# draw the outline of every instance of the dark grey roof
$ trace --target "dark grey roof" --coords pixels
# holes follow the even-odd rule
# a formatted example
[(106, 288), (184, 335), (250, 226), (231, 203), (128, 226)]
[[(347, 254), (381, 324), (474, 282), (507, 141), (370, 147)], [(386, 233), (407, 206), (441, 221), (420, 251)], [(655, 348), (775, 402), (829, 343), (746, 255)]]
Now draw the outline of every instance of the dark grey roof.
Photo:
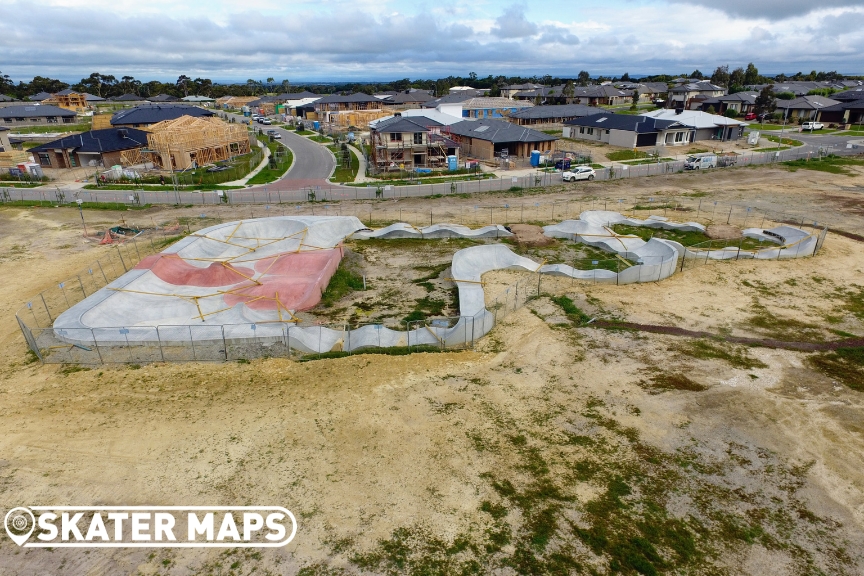
[(319, 98), (320, 96), (309, 91), (305, 91), (294, 93), (284, 93), (279, 95), (278, 98), (282, 100), (288, 101), (293, 100), (300, 100), (310, 98)]
[(83, 93), (85, 96), (87, 101), (104, 101), (105, 99), (101, 97), (87, 93)]
[(806, 95), (790, 100), (782, 100), (778, 99), (776, 102), (776, 107), (782, 109), (794, 109), (818, 110), (835, 105), (839, 102), (833, 99), (817, 95), (807, 96)]
[(81, 93), (75, 90), (71, 89), (65, 89), (61, 91), (56, 93), (58, 95), (69, 95), (74, 93), (75, 94), (81, 94)]
[(37, 94), (33, 95), (29, 97), (29, 100), (34, 101), (40, 101), (45, 100), (53, 96), (49, 93), (43, 91)]
[(357, 103), (380, 102), (380, 100), (364, 93), (354, 93), (346, 95), (334, 94), (322, 97), (314, 104), (333, 103)]
[(412, 92), (400, 92), (389, 96), (384, 102), (387, 103), (399, 104), (406, 103), (424, 103), (433, 99), (433, 96), (427, 92), (421, 91), (416, 91)]
[(722, 102), (746, 102), (751, 104), (755, 103), (755, 99), (759, 95), (748, 92), (738, 92), (736, 93), (723, 95), (723, 96), (716, 97), (716, 100)]
[(833, 111), (841, 112), (847, 110), (864, 110), (864, 92), (858, 100), (842, 101), (836, 104), (822, 108), (822, 112)]
[(498, 143), (521, 142), (539, 142), (554, 141), (558, 138), (527, 127), (500, 120), (488, 119), (478, 119), (476, 120), (464, 120), (449, 126), (449, 131), (453, 134)]
[(382, 133), (399, 132), (404, 133), (427, 132), (429, 127), (440, 127), (442, 124), (430, 118), (423, 116), (411, 116), (409, 117), (395, 116), (394, 117), (377, 123), (374, 129), (377, 132)]
[(702, 81), (676, 86), (668, 91), (672, 93), (677, 93), (699, 91), (723, 91), (724, 88), (713, 84), (707, 81)]
[(72, 136), (68, 136), (30, 149), (31, 152), (39, 152), (57, 149), (73, 149), (77, 152), (89, 152), (93, 153), (121, 151), (146, 146), (147, 142), (147, 132), (131, 128), (110, 128), (108, 129), (95, 130)]
[(674, 120), (662, 120), (647, 116), (637, 115), (611, 114), (599, 114), (567, 121), (563, 124), (579, 126), (594, 127), (627, 131), (632, 131), (638, 133), (649, 133), (661, 131), (677, 124), (683, 126), (687, 125)]
[(120, 96), (111, 97), (110, 100), (115, 101), (121, 102), (126, 101), (144, 101), (143, 97), (133, 94), (128, 93)]
[(842, 101), (851, 101), (858, 100), (864, 98), (864, 86), (853, 87), (852, 89), (837, 93), (831, 95), (830, 98), (835, 100)]
[(185, 115), (196, 117), (207, 117), (216, 115), (214, 111), (201, 108), (196, 106), (164, 104), (160, 105), (156, 104), (147, 104), (118, 112), (113, 115), (111, 119), (111, 125), (148, 124), (152, 124), (166, 120), (172, 120)]
[(16, 99), (10, 96), (2, 94), (0, 94), (0, 102), (4, 102), (17, 101)]
[(164, 94), (160, 94), (158, 95), (147, 99), (152, 102), (176, 102), (180, 100), (178, 97), (172, 95)]
[(35, 117), (45, 117), (49, 116), (70, 117), (77, 116), (74, 111), (68, 110), (51, 105), (18, 105), (0, 108), (0, 118)]
[(564, 105), (547, 105), (523, 108), (509, 115), (510, 118), (527, 119), (568, 118), (582, 117), (594, 114), (599, 114), (605, 112), (604, 110), (580, 104), (566, 104)]

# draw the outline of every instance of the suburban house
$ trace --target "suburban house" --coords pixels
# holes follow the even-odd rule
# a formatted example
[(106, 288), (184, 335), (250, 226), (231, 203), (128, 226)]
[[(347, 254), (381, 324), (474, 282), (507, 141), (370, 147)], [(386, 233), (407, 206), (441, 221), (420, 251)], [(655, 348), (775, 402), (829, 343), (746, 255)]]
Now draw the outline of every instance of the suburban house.
[(151, 125), (167, 120), (173, 120), (182, 116), (203, 117), (208, 117), (216, 115), (213, 111), (194, 106), (184, 105), (162, 105), (146, 104), (117, 112), (111, 117), (110, 124), (114, 127), (145, 128)]
[(746, 114), (754, 110), (755, 106), (755, 101), (759, 93), (745, 92), (738, 92), (704, 100), (701, 102), (700, 109), (706, 112), (712, 107), (716, 113), (722, 114), (729, 110), (733, 110), (740, 114)]
[(81, 112), (87, 110), (89, 106), (85, 93), (80, 93), (70, 89), (67, 89), (51, 95), (51, 97), (42, 101), (42, 105), (51, 105), (76, 112)]
[(0, 124), (8, 127), (27, 126), (49, 125), (56, 124), (74, 124), (77, 116), (75, 112), (52, 105), (19, 105), (0, 108)]
[(501, 88), (501, 96), (511, 99), (519, 92), (538, 89), (545, 87), (541, 84), (529, 83), (517, 84), (506, 85)]
[(462, 102), (462, 116), (465, 118), (503, 118), (522, 109), (533, 107), (533, 104), (529, 102), (521, 102), (501, 97), (476, 97)]
[(864, 99), (864, 86), (858, 86), (842, 92), (832, 94), (829, 98), (842, 102), (846, 102)]
[(110, 101), (129, 104), (134, 103), (138, 104), (146, 102), (146, 99), (142, 97), (135, 94), (128, 93), (122, 95), (109, 98)]
[(325, 122), (335, 122), (341, 114), (355, 112), (381, 110), (383, 107), (381, 100), (367, 94), (361, 93), (347, 94), (349, 95), (333, 94), (324, 96), (312, 103), (317, 117)]
[(565, 104), (561, 105), (550, 105), (527, 107), (510, 114), (508, 120), (519, 125), (543, 125), (557, 127), (566, 121), (594, 114), (603, 113), (603, 110), (596, 107), (587, 106), (580, 104)]
[(0, 107), (12, 106), (17, 105), (18, 100), (7, 95), (0, 94)]
[(659, 109), (651, 112), (646, 112), (640, 115), (662, 120), (678, 121), (692, 129), (690, 141), (704, 141), (708, 140), (725, 141), (737, 140), (742, 137), (744, 130), (749, 124), (720, 115), (707, 113), (702, 111), (686, 110)]
[(603, 105), (618, 105), (628, 102), (632, 97), (633, 90), (627, 91), (618, 89), (611, 85), (599, 85), (583, 87), (577, 86), (572, 86), (572, 94), (565, 94), (567, 86), (559, 85), (558, 86), (546, 87), (522, 91), (514, 94), (513, 98), (519, 100), (528, 100), (545, 104), (570, 104), (575, 103), (592, 106)]
[(374, 121), (374, 127), (370, 125), (371, 153), (371, 160), (375, 169), (380, 171), (395, 170), (412, 170), (419, 167), (428, 168), (443, 168), (447, 166), (447, 156), (458, 156), (459, 145), (442, 133), (442, 127), (446, 129), (445, 125), (427, 116), (415, 116), (405, 117), (398, 113), (391, 117)]
[(215, 101), (217, 106), (227, 109), (232, 108), (239, 109), (251, 102), (260, 99), (256, 96), (224, 96), (219, 98)]
[(815, 95), (811, 96), (803, 96), (790, 100), (782, 100), (778, 99), (776, 102), (776, 110), (782, 113), (786, 119), (801, 119), (817, 121), (821, 120), (821, 111), (825, 108), (833, 106), (839, 103), (839, 101), (821, 96)]
[(640, 102), (651, 102), (665, 98), (669, 88), (667, 84), (663, 82), (648, 82), (644, 83), (624, 82), (613, 85), (617, 88), (623, 91), (632, 93), (634, 91), (638, 92)]
[[(842, 82), (827, 82), (805, 81), (790, 81), (788, 82), (776, 83), (772, 84), (775, 94), (790, 93), (796, 97), (808, 95), (808, 93), (814, 90), (823, 90), (827, 88), (838, 90), (845, 90), (848, 86)], [(759, 91), (770, 84), (764, 84), (748, 87), (755, 91)]]
[(555, 142), (558, 138), (530, 128), (516, 125), (506, 121), (491, 119), (470, 119), (450, 125), (448, 136), (460, 145), (463, 155), (471, 156), (483, 160), (493, 160), (497, 157), (530, 157), (532, 150), (551, 151)]
[(176, 102), (180, 100), (179, 98), (171, 95), (164, 94), (160, 94), (151, 98), (146, 99), (151, 102), (161, 103), (162, 102)]
[(374, 95), (382, 101), (385, 106), (397, 108), (418, 108), (423, 104), (435, 98), (427, 90), (410, 89), (403, 91), (393, 91)]
[(87, 102), (91, 107), (96, 104), (100, 102), (104, 102), (106, 99), (86, 92), (82, 94), (84, 94)]
[(121, 164), (120, 156), (123, 151), (147, 147), (147, 132), (130, 128), (108, 128), (110, 129), (94, 130), (63, 138), (31, 148), (29, 152), (33, 154), (35, 160), (44, 168), (64, 169), (85, 166), (102, 166), (107, 167)]
[(216, 101), (212, 98), (207, 96), (197, 95), (189, 95), (191, 96), (186, 96), (179, 100), (187, 103), (200, 104), (207, 106), (211, 105)]
[(678, 120), (659, 119), (641, 115), (598, 114), (564, 122), (570, 129), (565, 128), (565, 137), (603, 142), (615, 146), (626, 148), (653, 146), (674, 146), (690, 144), (693, 128)]
[(52, 94), (43, 91), (43, 92), (38, 93), (29, 97), (29, 101), (34, 102), (41, 102), (50, 98), (51, 98)]
[(700, 82), (682, 84), (674, 87), (668, 90), (667, 107), (672, 108), (698, 109), (704, 101), (713, 98), (717, 98), (727, 93), (723, 87), (721, 87), (706, 81), (698, 81)]
[(851, 101), (844, 101), (834, 105), (824, 108), (820, 111), (819, 120), (825, 123), (852, 124), (864, 125), (864, 93), (860, 99)]

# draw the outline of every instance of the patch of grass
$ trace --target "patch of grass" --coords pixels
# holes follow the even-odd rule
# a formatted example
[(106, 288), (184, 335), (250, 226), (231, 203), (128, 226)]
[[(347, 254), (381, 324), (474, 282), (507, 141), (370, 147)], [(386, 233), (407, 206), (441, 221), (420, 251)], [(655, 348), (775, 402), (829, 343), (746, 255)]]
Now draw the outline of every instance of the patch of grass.
[(85, 132), (91, 130), (91, 124), (89, 122), (77, 124), (58, 124), (34, 126), (15, 128), (10, 133), (11, 137), (17, 134), (33, 134), (79, 132)]
[(363, 278), (353, 270), (349, 269), (343, 260), (339, 267), (331, 278), (321, 298), (321, 305), (328, 308), (333, 306), (337, 301), (350, 292), (363, 290)]
[(675, 350), (685, 355), (700, 359), (719, 359), (727, 362), (734, 367), (743, 369), (764, 368), (768, 368), (765, 363), (748, 355), (745, 349), (738, 347), (734, 344), (719, 342), (715, 343), (707, 340), (695, 340), (690, 342), (676, 346)]
[(359, 166), (359, 162), (354, 153), (348, 147), (344, 151), (339, 144), (326, 146), (332, 152), (339, 162), (331, 178), (332, 182), (352, 183), (356, 177)]
[(782, 317), (770, 312), (759, 304), (754, 304), (753, 308), (755, 312), (747, 321), (748, 325), (763, 332), (768, 337), (792, 341), (824, 341), (824, 335), (819, 327), (794, 319)]
[(79, 366), (81, 365), (67, 365), (65, 364), (60, 368), (59, 373), (65, 376), (78, 372), (88, 371), (92, 370), (90, 368)]
[(575, 305), (572, 299), (566, 296), (560, 296), (556, 297), (550, 297), (550, 300), (560, 307), (571, 321), (575, 324), (583, 324), (589, 321), (591, 317)]
[(850, 176), (856, 176), (855, 172), (848, 169), (846, 166), (864, 166), (864, 160), (840, 157), (835, 155), (830, 155), (820, 159), (816, 158), (808, 160), (800, 159), (782, 163), (794, 172), (800, 169), (819, 171), (835, 174), (844, 174)]
[(658, 159), (652, 158), (637, 160), (622, 162), (623, 164), (630, 165), (642, 165), (658, 163), (663, 162), (671, 162), (675, 159), (663, 157)]
[(653, 393), (657, 393), (670, 390), (691, 391), (697, 392), (706, 390), (707, 387), (692, 380), (683, 374), (662, 372), (651, 377), (647, 380), (643, 380), (639, 381), (639, 385)]
[(607, 153), (606, 157), (611, 161), (635, 160), (638, 159), (647, 158), (648, 154), (646, 152), (635, 150), (621, 150)]
[[(286, 147), (277, 142), (271, 142), (267, 144), (271, 152), (270, 161), (266, 167), (253, 177), (247, 181), (247, 185), (258, 185), (270, 183), (282, 177), (290, 168), (293, 163), (293, 153)], [(282, 154), (277, 160), (277, 153)]]
[(834, 352), (813, 355), (807, 358), (807, 364), (831, 378), (842, 383), (851, 389), (860, 392), (864, 392), (864, 347), (852, 347), (848, 348), (839, 348)]
[(624, 235), (635, 235), (646, 241), (653, 237), (658, 238), (672, 240), (680, 243), (685, 246), (701, 243), (711, 239), (705, 233), (694, 231), (670, 230), (620, 224), (615, 224), (611, 227), (616, 233)]
[(780, 144), (793, 147), (802, 146), (803, 142), (796, 140), (784, 137), (782, 139), (778, 136), (768, 135), (764, 137), (769, 141)]

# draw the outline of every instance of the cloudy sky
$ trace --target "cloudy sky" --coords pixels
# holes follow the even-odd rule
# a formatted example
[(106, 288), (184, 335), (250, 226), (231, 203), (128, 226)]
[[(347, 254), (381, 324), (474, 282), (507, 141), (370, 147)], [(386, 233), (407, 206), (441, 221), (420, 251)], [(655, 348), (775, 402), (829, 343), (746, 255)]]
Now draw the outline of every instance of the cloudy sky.
[(128, 73), (140, 79), (175, 80), (178, 74), (207, 77), (218, 81), (274, 78), (278, 80), (370, 80), (434, 78), (451, 74), (559, 75), (574, 76), (583, 68), (593, 74), (684, 73), (697, 68), (709, 74), (719, 64), (745, 65), (752, 60), (763, 73), (829, 70), (864, 75), (864, 0), (603, 0), (534, 0), (514, 3), (490, 0), (415, 2), (408, 0), (118, 0), (43, 0), (39, 2), (0, 0), (0, 72), (20, 81), (40, 75), (74, 81), (95, 71), (119, 77)]

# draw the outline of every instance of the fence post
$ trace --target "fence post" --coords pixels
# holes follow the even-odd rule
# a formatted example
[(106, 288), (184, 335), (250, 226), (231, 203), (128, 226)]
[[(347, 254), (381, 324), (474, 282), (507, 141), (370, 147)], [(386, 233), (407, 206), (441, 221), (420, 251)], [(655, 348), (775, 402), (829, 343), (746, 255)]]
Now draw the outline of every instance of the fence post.
[(161, 360), (164, 362), (165, 361), (163, 347), (162, 348), (161, 336), (159, 332), (159, 327), (158, 325), (154, 328), (156, 328), (157, 342), (159, 347)]
[(191, 329), (191, 325), (187, 325), (188, 329), (189, 329), (190, 339), (191, 348), (193, 353), (193, 360), (197, 360), (196, 353), (194, 344), (194, 340)]
[(49, 318), (49, 322), (53, 324), (53, 318), (51, 315), (43, 294), (45, 294), (40, 292), (40, 294), (39, 294), (44, 306), (45, 306), (46, 312)]
[(79, 282), (79, 284), (82, 290), (82, 293), (86, 299), (87, 295), (80, 277), (80, 275), (78, 275), (77, 278)]
[(221, 325), (221, 335), (223, 343), (223, 347), (224, 349), (223, 351), (225, 356), (225, 360), (228, 361), (229, 357), (228, 356), (228, 350), (225, 335), (224, 325)]
[[(101, 353), (99, 349), (99, 345), (94, 332), (92, 328), (90, 329), (91, 335), (92, 339), (93, 337), (94, 348), (96, 349), (100, 362), (100, 364), (104, 364), (104, 361), (101, 355)], [(40, 358), (41, 360), (41, 355)]]

